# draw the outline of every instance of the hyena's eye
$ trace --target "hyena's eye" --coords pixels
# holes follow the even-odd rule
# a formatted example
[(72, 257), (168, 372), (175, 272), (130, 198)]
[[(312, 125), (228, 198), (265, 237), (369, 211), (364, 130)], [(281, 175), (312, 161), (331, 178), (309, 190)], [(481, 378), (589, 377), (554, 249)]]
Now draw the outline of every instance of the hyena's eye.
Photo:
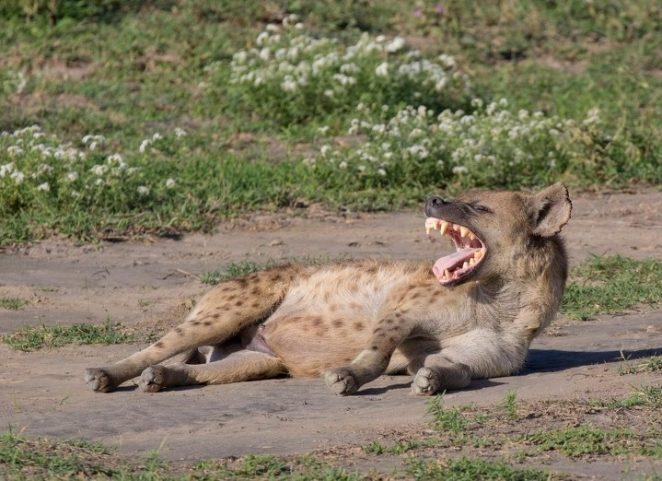
[(476, 202), (473, 202), (469, 204), (474, 211), (481, 213), (493, 213), (493, 211), (488, 207)]

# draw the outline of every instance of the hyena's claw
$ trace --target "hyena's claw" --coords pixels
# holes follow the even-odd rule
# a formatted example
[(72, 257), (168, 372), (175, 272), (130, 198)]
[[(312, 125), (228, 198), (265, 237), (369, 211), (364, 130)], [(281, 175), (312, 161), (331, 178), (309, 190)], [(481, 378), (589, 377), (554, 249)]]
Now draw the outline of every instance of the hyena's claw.
[(412, 390), (415, 395), (425, 395), (429, 396), (438, 392), (440, 388), (441, 384), (438, 374), (430, 368), (422, 367), (418, 371), (412, 383)]
[(115, 387), (110, 377), (103, 369), (99, 368), (88, 368), (85, 372), (85, 382), (90, 386), (93, 391), (98, 392), (108, 392), (112, 391)]
[(165, 387), (165, 383), (166, 367), (159, 365), (155, 365), (145, 369), (142, 373), (138, 381), (138, 389), (143, 392), (157, 392)]
[(327, 370), (324, 374), (324, 380), (326, 384), (335, 394), (342, 395), (349, 395), (355, 393), (358, 389), (359, 386), (353, 373), (348, 368), (341, 368), (337, 369), (333, 369)]

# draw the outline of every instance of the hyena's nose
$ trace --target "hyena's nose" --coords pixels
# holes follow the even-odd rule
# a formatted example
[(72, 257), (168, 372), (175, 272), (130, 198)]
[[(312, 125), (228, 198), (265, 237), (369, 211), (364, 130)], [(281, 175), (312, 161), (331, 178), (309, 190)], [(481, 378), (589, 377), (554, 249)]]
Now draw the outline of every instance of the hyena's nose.
[(428, 216), (432, 215), (433, 211), (442, 207), (449, 203), (442, 198), (437, 196), (433, 196), (427, 200), (425, 207), (425, 211)]

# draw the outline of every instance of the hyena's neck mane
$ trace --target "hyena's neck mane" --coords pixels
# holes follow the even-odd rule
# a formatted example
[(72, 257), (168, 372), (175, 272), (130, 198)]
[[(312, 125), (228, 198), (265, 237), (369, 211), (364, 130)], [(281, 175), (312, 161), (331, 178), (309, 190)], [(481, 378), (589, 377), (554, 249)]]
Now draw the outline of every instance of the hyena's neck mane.
[(545, 242), (531, 248), (517, 260), (515, 272), (509, 277), (501, 277), (490, 279), (485, 282), (477, 283), (471, 295), (476, 303), (476, 316), (487, 323), (497, 323), (503, 329), (526, 339), (528, 343), (545, 328), (554, 318), (557, 312), (563, 295), (567, 274), (567, 258), (562, 238), (555, 236)]

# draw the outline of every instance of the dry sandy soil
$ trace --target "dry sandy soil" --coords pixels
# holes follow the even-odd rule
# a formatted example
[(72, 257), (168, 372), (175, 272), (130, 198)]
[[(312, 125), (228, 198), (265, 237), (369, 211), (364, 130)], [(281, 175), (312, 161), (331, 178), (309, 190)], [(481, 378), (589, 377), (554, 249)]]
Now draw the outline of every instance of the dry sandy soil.
[[(291, 454), (341, 445), (366, 443), (381, 433), (419, 428), (426, 423), (426, 400), (410, 396), (407, 376), (382, 377), (352, 397), (334, 397), (319, 380), (282, 379), (230, 385), (171, 390), (155, 394), (137, 393), (131, 385), (109, 395), (89, 392), (82, 380), (83, 368), (117, 360), (141, 347), (135, 345), (75, 346), (23, 354), (0, 344), (0, 432), (9, 426), (23, 434), (89, 438), (118, 446), (121, 452), (138, 453), (160, 448), (163, 455), (172, 459), (195, 459), (257, 453)], [(244, 222), (220, 226), (216, 235), (189, 235), (180, 240), (152, 240), (79, 246), (55, 239), (0, 255), (0, 297), (17, 296), (31, 301), (20, 311), (0, 310), (0, 335), (27, 325), (105, 321), (108, 317), (129, 325), (172, 324), (181, 318), (194, 299), (207, 289), (197, 276), (243, 258), (258, 262), (295, 256), (425, 258), (432, 259), (448, 246), (426, 240), (421, 212), (308, 218), (280, 216), (256, 216)], [(449, 405), (472, 403), (490, 409), (514, 389), (520, 399), (534, 402), (549, 399), (606, 398), (629, 393), (633, 385), (661, 383), (659, 373), (644, 373), (621, 376), (617, 370), (623, 355), (634, 359), (662, 353), (662, 311), (643, 310), (581, 323), (560, 319), (554, 328), (534, 342), (525, 370), (517, 376), (474, 382), (468, 389), (446, 395)], [(646, 191), (632, 194), (585, 194), (574, 199), (573, 219), (564, 231), (573, 265), (592, 253), (662, 258), (662, 192)], [(584, 473), (600, 479), (618, 479), (628, 466), (625, 460), (615, 467), (594, 465)]]

